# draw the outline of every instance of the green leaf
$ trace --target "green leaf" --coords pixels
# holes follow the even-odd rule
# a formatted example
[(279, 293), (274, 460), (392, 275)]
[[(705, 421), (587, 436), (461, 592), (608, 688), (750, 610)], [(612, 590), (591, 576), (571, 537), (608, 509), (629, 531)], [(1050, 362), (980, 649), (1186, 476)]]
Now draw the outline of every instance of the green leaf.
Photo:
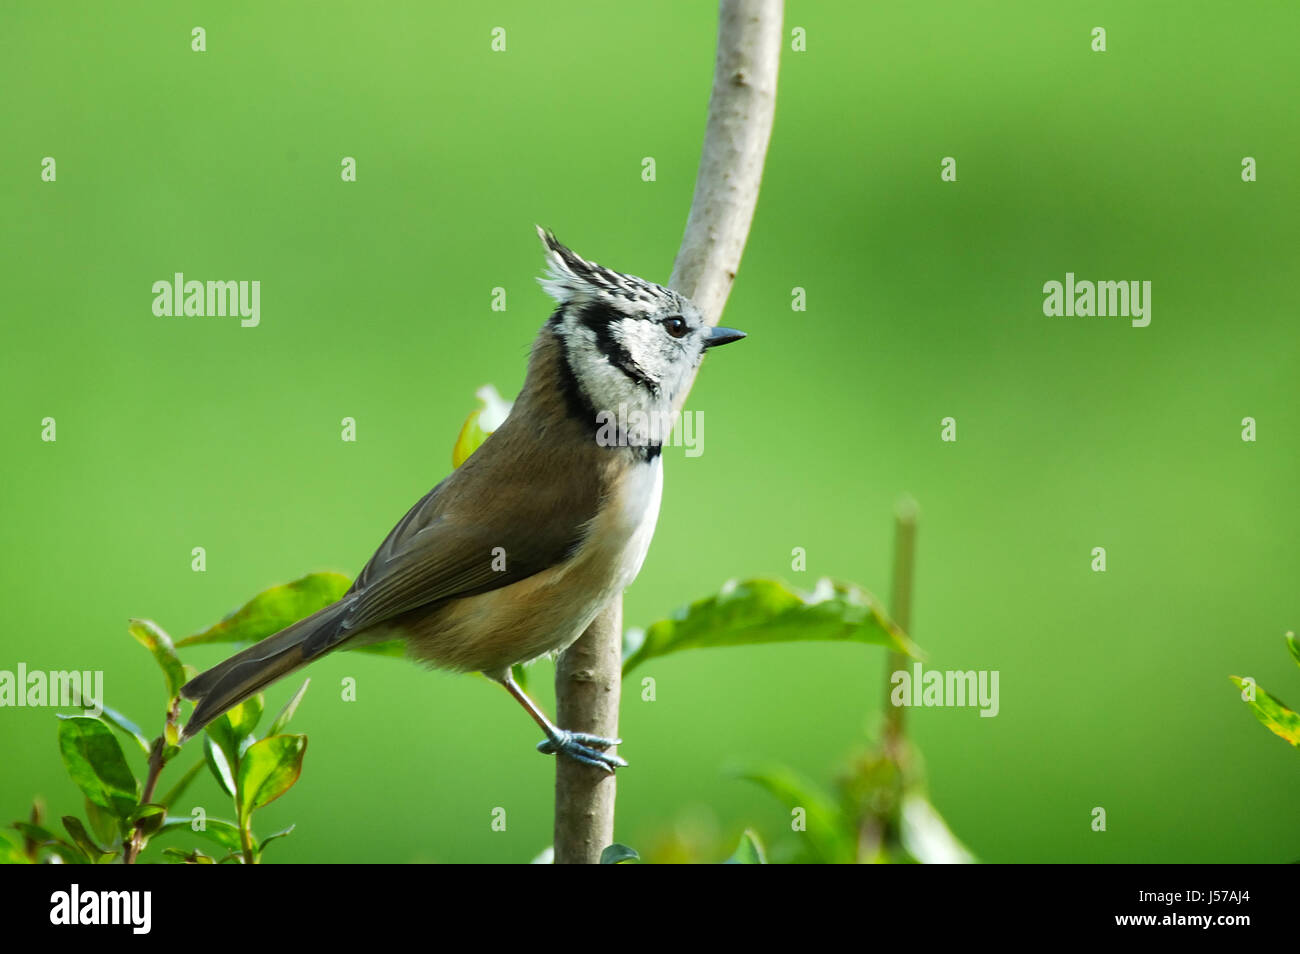
[(815, 785), (784, 766), (776, 765), (746, 767), (736, 774), (740, 777), (756, 783), (786, 805), (792, 812), (800, 808), (807, 829), (799, 833), (800, 837), (806, 837), (813, 854), (824, 863), (851, 863), (854, 857), (851, 835), (846, 829), (842, 813), (832, 800)]
[(15, 822), (12, 827), (22, 833), (25, 839), (30, 842), (38, 849), (48, 850), (57, 855), (66, 863), (75, 864), (87, 863), (88, 859), (84, 851), (78, 847), (60, 838), (40, 825), (27, 822)]
[(766, 856), (756, 832), (751, 829), (746, 829), (741, 836), (737, 849), (730, 858), (726, 860), (723, 864), (767, 864)]
[(127, 817), (136, 807), (139, 789), (135, 778), (126, 762), (116, 737), (104, 722), (90, 717), (73, 717), (60, 722), (58, 729), (59, 745), (64, 765), (73, 781), (92, 802), (122, 818)]
[(0, 831), (0, 864), (28, 864), (32, 862), (24, 852), (20, 844), (16, 843), (13, 837), (6, 832)]
[(229, 763), (221, 748), (209, 737), (205, 737), (204, 742), (205, 761), (218, 784), (229, 796), (233, 797), (235, 793), (235, 783), (233, 773)]
[(131, 824), (138, 827), (144, 836), (148, 837), (158, 832), (166, 820), (166, 806), (156, 803), (147, 803), (138, 807), (128, 819)]
[(57, 836), (41, 825), (33, 822), (17, 821), (10, 826), (21, 833), (27, 841), (34, 843), (38, 845), (48, 841), (59, 840)]
[(241, 743), (255, 730), (265, 710), (265, 703), (263, 694), (259, 693), (250, 697), (226, 712), (222, 717), (228, 725), (233, 739)]
[(274, 720), (267, 732), (268, 736), (278, 735), (290, 721), (307, 690), (311, 680), (308, 678), (284, 706)]
[(1295, 662), (1300, 666), (1300, 640), (1298, 640), (1294, 632), (1288, 632), (1285, 637), (1287, 642), (1288, 648)]
[(239, 828), (234, 823), (220, 819), (210, 818), (204, 819), (202, 828), (197, 829), (193, 827), (194, 818), (190, 816), (167, 816), (159, 831), (161, 833), (180, 831), (187, 831), (227, 849), (239, 851), (242, 847)]
[[(1244, 699), (1259, 721), (1271, 731), (1296, 747), (1300, 747), (1300, 715), (1290, 709), (1280, 700), (1266, 692), (1263, 688), (1256, 685), (1253, 689), (1255, 697), (1253, 701)], [(1245, 691), (1244, 680), (1236, 676), (1229, 677), (1239, 689)]]
[(204, 828), (194, 832), (194, 833), (227, 849), (238, 851), (242, 849), (239, 827), (231, 822), (219, 819), (206, 819)]
[(169, 808), (174, 808), (177, 802), (195, 778), (202, 770), (206, 760), (201, 759), (189, 768), (178, 780), (173, 787), (164, 794), (159, 801)]
[(151, 743), (137, 724), (122, 714), (106, 706), (102, 706), (101, 718), (112, 726), (133, 739), (140, 747), (147, 757), (151, 751)]
[(640, 859), (639, 853), (634, 849), (626, 845), (618, 843), (612, 843), (603, 849), (599, 860), (600, 864), (618, 864)]
[(215, 864), (214, 859), (200, 850), (188, 851), (175, 847), (168, 847), (163, 850), (163, 855), (166, 861), (170, 863), (195, 864)]
[(113, 857), (115, 853), (104, 849), (94, 841), (79, 818), (73, 815), (62, 816), (62, 824), (72, 840), (93, 863), (100, 863)]
[(260, 593), (208, 629), (180, 640), (177, 645), (181, 647), (203, 644), (229, 642), (257, 642), (335, 602), (345, 594), (351, 583), (347, 576), (334, 572), (320, 572), (310, 574), (292, 582), (275, 586)]
[[(121, 717), (116, 713), (110, 714), (110, 710), (101, 706), (102, 711), (98, 719), (118, 729), (126, 736), (140, 745), (144, 754), (150, 756), (152, 749), (151, 744), (144, 738), (143, 734), (136, 734), (140, 730), (127, 720), (125, 721), (133, 727), (128, 728), (117, 723), (115, 719)], [(55, 713), (57, 719), (64, 720), (82, 717), (74, 715)]]
[(294, 830), (296, 826), (292, 824), (287, 827), (269, 835), (262, 839), (256, 850), (259, 856), (265, 849), (267, 845), (276, 840), (287, 836)]
[(237, 783), (239, 820), (243, 824), (253, 812), (284, 794), (299, 778), (307, 742), (306, 735), (276, 735), (262, 740), (249, 747), (239, 765)]
[(264, 697), (260, 693), (245, 700), (212, 721), (206, 728), (207, 735), (218, 744), (232, 769), (238, 765), (243, 751), (251, 743), (250, 738), (264, 711)]
[(107, 845), (114, 845), (121, 836), (121, 824), (120, 820), (94, 803), (88, 798), (83, 798), (84, 807), (92, 832), (101, 843)]
[(479, 406), (468, 415), (453, 446), (452, 457), (453, 468), (459, 468), (465, 461), (507, 417), (512, 407), (510, 403), (503, 400), (493, 385), (485, 385), (477, 390), (476, 396), (479, 400)]
[(822, 578), (810, 595), (801, 592), (778, 580), (760, 579), (726, 583), (719, 594), (697, 601), (668, 619), (660, 620), (641, 633), (633, 630), (625, 637), (623, 675), (648, 660), (685, 649), (821, 640), (850, 641), (884, 646), (915, 657), (920, 653), (870, 594), (855, 585), (839, 583)]
[(167, 686), (169, 700), (177, 698), (181, 687), (188, 681), (185, 671), (170, 637), (154, 621), (142, 619), (133, 619), (129, 621), (128, 632), (151, 652), (164, 674)]

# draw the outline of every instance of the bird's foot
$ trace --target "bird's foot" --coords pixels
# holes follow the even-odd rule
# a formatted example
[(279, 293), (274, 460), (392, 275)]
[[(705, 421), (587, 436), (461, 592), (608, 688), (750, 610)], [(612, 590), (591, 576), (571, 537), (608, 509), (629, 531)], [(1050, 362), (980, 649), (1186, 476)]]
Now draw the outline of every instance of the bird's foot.
[(628, 763), (616, 754), (608, 754), (598, 750), (621, 744), (622, 739), (610, 739), (590, 734), (565, 730), (556, 728), (554, 735), (538, 744), (537, 750), (545, 754), (560, 754), (612, 774), (617, 767), (625, 767)]

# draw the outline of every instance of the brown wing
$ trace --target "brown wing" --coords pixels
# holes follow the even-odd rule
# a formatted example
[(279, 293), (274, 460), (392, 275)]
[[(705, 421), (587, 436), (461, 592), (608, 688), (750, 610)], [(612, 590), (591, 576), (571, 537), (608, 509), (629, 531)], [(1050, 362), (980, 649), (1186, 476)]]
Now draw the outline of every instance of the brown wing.
[(331, 646), (399, 614), (450, 598), (489, 591), (519, 581), (563, 561), (580, 546), (601, 497), (596, 474), (581, 468), (579, 459), (562, 460), (533, 446), (535, 461), (517, 461), (518, 444), (502, 427), (461, 467), (412, 507), (381, 544), (344, 598), (349, 607), (338, 631), (328, 639)]

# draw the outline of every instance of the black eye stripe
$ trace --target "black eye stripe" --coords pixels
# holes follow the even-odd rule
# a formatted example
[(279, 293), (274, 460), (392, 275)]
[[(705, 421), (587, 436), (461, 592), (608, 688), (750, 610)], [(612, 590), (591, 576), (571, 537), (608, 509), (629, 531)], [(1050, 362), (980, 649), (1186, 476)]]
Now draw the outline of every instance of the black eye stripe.
[(632, 317), (606, 305), (594, 304), (585, 308), (579, 317), (581, 324), (593, 332), (597, 348), (611, 364), (640, 385), (657, 394), (659, 390), (658, 383), (649, 377), (635, 362), (625, 346), (615, 340), (612, 333), (613, 323), (624, 318)]

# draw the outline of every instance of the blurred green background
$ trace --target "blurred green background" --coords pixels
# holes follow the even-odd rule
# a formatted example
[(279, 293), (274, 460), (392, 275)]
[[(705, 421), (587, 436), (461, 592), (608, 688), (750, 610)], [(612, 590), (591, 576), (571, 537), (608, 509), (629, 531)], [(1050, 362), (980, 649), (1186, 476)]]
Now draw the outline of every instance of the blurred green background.
[[(656, 541), (625, 606), (628, 625), (643, 625), (739, 576), (844, 577), (888, 595), (894, 501), (909, 491), (923, 508), (913, 633), (936, 668), (1000, 670), (1001, 710), (912, 709), (908, 728), (926, 756), (933, 802), (982, 861), (1290, 861), (1300, 858), (1300, 762), (1242, 704), (1227, 675), (1249, 675), (1294, 705), (1300, 684), (1281, 637), (1300, 620), (1296, 302), (1300, 141), (1295, 3), (789, 3), (776, 126), (754, 227), (725, 319), (751, 338), (708, 359), (687, 407), (705, 413), (703, 456), (666, 451), (666, 491)], [(124, 630), (128, 616), (150, 616), (178, 638), (203, 628), (264, 587), (318, 569), (357, 571), (406, 508), (449, 471), (451, 446), (480, 384), (517, 391), (531, 339), (547, 315), (534, 222), (606, 265), (665, 281), (690, 204), (712, 70), (716, 10), (710, 2), (425, 4), (51, 5), (13, 0), (0, 11), (4, 326), (2, 579), (6, 612), (0, 668), (104, 669), (108, 702), (156, 732), (162, 677)], [(294, 728), (311, 736), (301, 784), (257, 816), (260, 831), (298, 823), (270, 861), (525, 861), (550, 843), (553, 763), (531, 751), (539, 733), (497, 686), (388, 659), (340, 653), (317, 664)], [(657, 702), (626, 686), (617, 837), (647, 852), (681, 837), (728, 853), (745, 824), (778, 845), (793, 838), (786, 809), (727, 770), (743, 760), (780, 760), (825, 783), (880, 721), (885, 653), (871, 647), (815, 644), (686, 653), (653, 663)], [(38, 792), (56, 816), (81, 804), (59, 763), (52, 710), (0, 710), (0, 817), (19, 818)], [(1043, 317), (1041, 287), (1065, 276), (1153, 281), (1153, 322)], [(151, 284), (178, 271), (193, 279), (261, 280), (261, 323), (153, 316)], [(191, 796), (223, 818), (230, 810), (206, 775)], [(533, 685), (549, 710), (551, 665), (533, 669)], [(225, 655), (211, 646), (184, 657), (202, 668)], [(273, 712), (298, 684), (290, 679), (267, 694)], [(341, 157), (357, 158), (358, 182), (340, 181)], [(1258, 182), (1241, 182), (1241, 157), (1258, 159)], [(942, 157), (957, 158), (958, 182), (940, 182)], [(1090, 51), (1092, 27), (1108, 29), (1108, 52)], [(939, 441), (943, 417), (957, 418), (958, 442)], [(207, 29), (207, 53), (190, 51), (191, 27)], [(39, 180), (43, 156), (57, 158), (57, 183)], [(57, 444), (39, 440), (43, 417), (57, 418)], [(1090, 571), (1092, 547), (1107, 548), (1108, 572)], [(207, 548), (207, 572), (190, 571), (192, 547)], [(340, 441), (340, 420), (357, 419), (357, 443)], [(1241, 441), (1242, 417), (1258, 420), (1258, 442)], [(1107, 809), (1108, 831), (1090, 830), (1092, 807)], [(807, 29), (807, 52), (789, 50), (794, 26)], [(358, 680), (357, 702), (340, 700), (343, 677)], [(495, 286), (507, 289), (508, 311), (489, 309)], [(793, 287), (807, 289), (807, 312), (791, 311)], [(807, 548), (807, 572), (790, 570), (795, 546)], [(507, 51), (490, 51), (495, 26), (506, 28)], [(491, 830), (493, 808), (507, 809), (507, 831)]]

